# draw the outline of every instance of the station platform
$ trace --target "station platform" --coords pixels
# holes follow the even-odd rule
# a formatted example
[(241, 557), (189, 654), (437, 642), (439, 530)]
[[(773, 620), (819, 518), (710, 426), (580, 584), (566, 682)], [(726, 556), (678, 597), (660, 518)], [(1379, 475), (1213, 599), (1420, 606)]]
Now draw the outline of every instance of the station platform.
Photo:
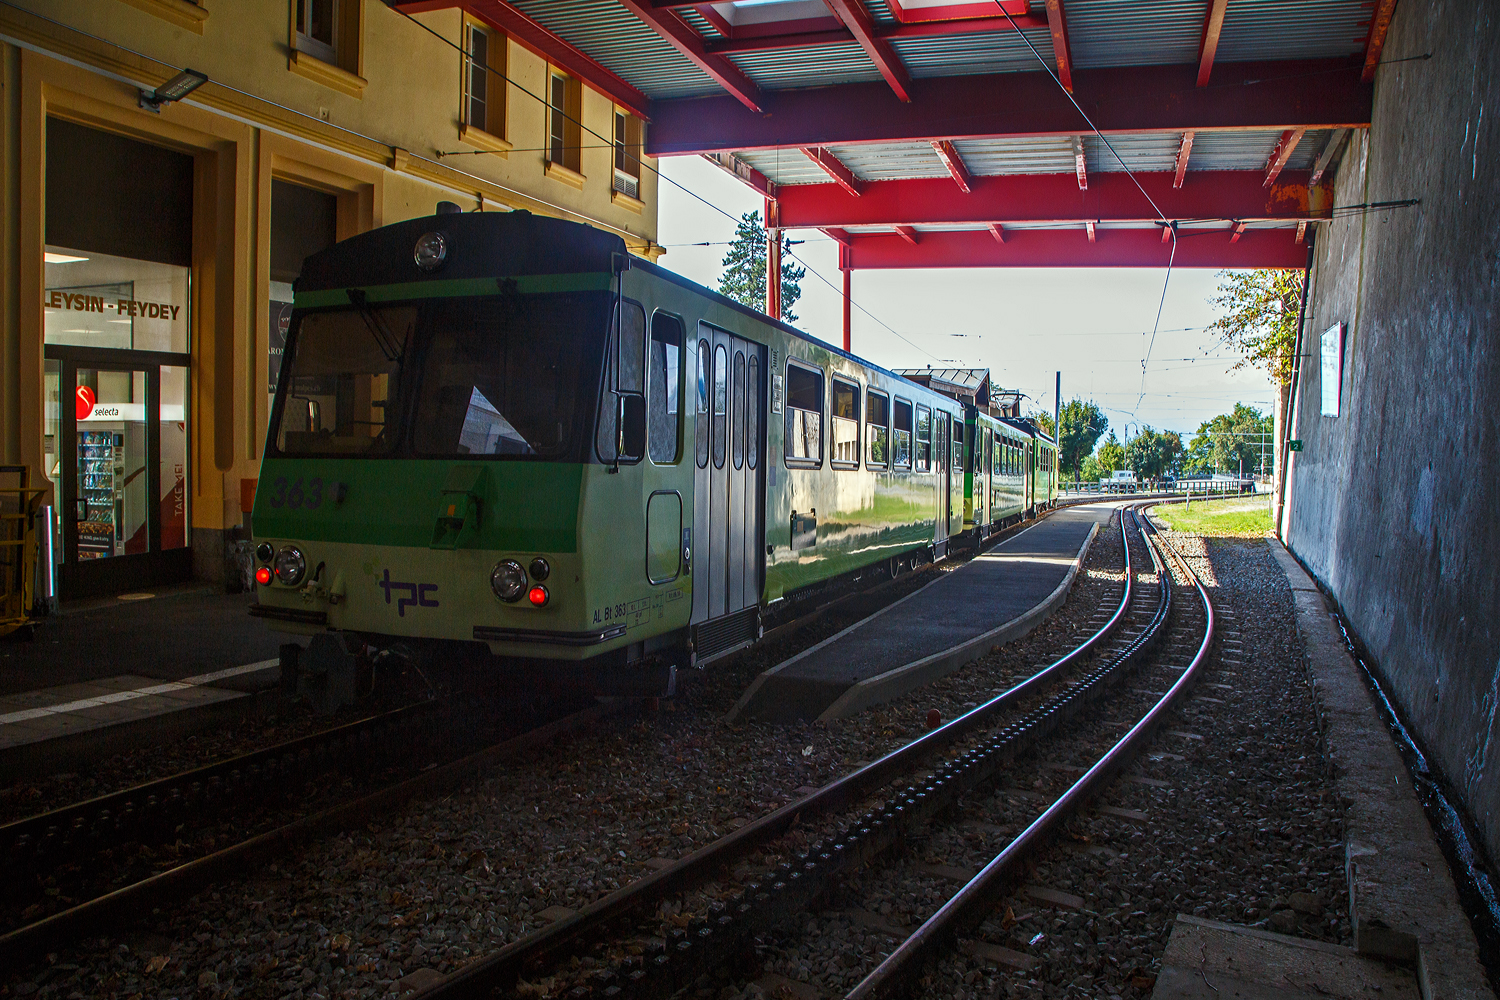
[(1063, 508), (886, 608), (759, 675), (731, 711), (728, 719), (753, 718), (774, 722), (842, 718), (915, 689), (966, 664), (994, 646), (1023, 636), (1062, 604), (1092, 540), (1116, 508), (1113, 502)]
[(141, 742), (177, 738), (242, 710), (242, 701), (279, 683), (278, 647), (285, 638), (249, 616), (250, 594), (229, 595), (203, 585), (68, 604), (42, 621), (31, 641), (0, 641), (0, 779), (52, 768), (68, 769)]

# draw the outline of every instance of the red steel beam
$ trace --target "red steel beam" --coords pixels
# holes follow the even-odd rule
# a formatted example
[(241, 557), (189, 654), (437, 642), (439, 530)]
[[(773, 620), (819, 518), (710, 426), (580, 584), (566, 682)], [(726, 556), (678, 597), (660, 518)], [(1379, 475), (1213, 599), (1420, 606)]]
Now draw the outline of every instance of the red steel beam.
[(825, 227), (820, 230), (826, 235), (839, 243), (842, 247), (846, 247), (852, 242), (853, 238), (847, 231), (837, 227)]
[(1072, 64), (1062, 0), (1045, 0), (1048, 24), (1054, 51), (1058, 78), (1062, 85), (1069, 93), (1073, 93), (1074, 89)]
[(1075, 173), (1079, 190), (1085, 192), (1088, 188), (1088, 179), (1085, 150), (1080, 136), (1073, 136), (1072, 143), (1075, 165)]
[(704, 159), (728, 173), (748, 186), (762, 197), (772, 199), (777, 197), (776, 185), (763, 174), (733, 154), (721, 153), (702, 153)]
[(850, 169), (828, 150), (821, 147), (804, 147), (800, 150), (846, 192), (858, 198), (864, 185)]
[(1092, 243), (1096, 242), (1096, 223), (1091, 220), (1086, 220), (1085, 225), (1088, 242)]
[[(647, 152), (653, 156), (782, 147), (1015, 136), (1075, 136), (1083, 126), (1076, 110), (1046, 72), (926, 78), (913, 82), (910, 103), (892, 103), (887, 85), (871, 82), (774, 92), (760, 98), (771, 114), (747, 112), (735, 99), (720, 96), (653, 102)], [(1359, 81), (1359, 63), (1346, 59), (1226, 64), (1219, 66), (1213, 88), (1197, 88), (1192, 65), (1102, 68), (1073, 73), (1075, 96), (1105, 133), (1308, 128), (1315, 129), (1369, 127), (1374, 87)]]
[(1173, 230), (1170, 226), (1163, 225), (1161, 232), (1161, 242), (1166, 243), (1170, 242)]
[(1315, 184), (1320, 181), (1343, 143), (1347, 139), (1349, 134), (1348, 130), (1336, 130), (1329, 138), (1314, 165), (1309, 183)]
[(1004, 228), (1000, 223), (990, 223), (987, 227), (989, 231), (997, 243), (1004, 244), (1006, 240), (1006, 236)]
[(1397, 0), (1376, 0), (1372, 14), (1371, 26), (1366, 41), (1361, 81), (1367, 83), (1372, 82), (1381, 57), (1384, 43)]
[(1243, 221), (1234, 223), (1231, 229), (1230, 243), (1233, 244), (1238, 242), (1245, 233), (1247, 229), (1247, 224)]
[(973, 181), (959, 153), (950, 141), (944, 140), (932, 141), (933, 148), (944, 164), (954, 181), (963, 193), (968, 194), (972, 191)]
[(873, 21), (861, 0), (825, 0), (830, 9), (840, 18), (878, 69), (898, 98), (903, 102), (911, 102), (910, 90), (911, 82), (905, 66), (887, 41), (875, 35)]
[(1303, 128), (1285, 130), (1268, 160), (1264, 182), (1264, 186), (1269, 187), (1281, 172), (1306, 132)]
[(913, 227), (899, 225), (894, 227), (894, 230), (898, 236), (910, 244), (915, 245), (919, 243), (920, 239), (917, 233)]
[[(1005, 245), (998, 244), (987, 230), (926, 232), (919, 244), (911, 245), (894, 234), (856, 237), (849, 251), (850, 266), (861, 269), (962, 267), (1166, 267), (1174, 248), (1161, 242), (1156, 229), (1109, 230), (1107, 238), (1091, 244), (1076, 230), (1007, 230)], [(1185, 231), (1177, 244), (1173, 266), (1196, 268), (1304, 268), (1307, 248), (1295, 244), (1292, 230), (1249, 230), (1235, 244), (1221, 239), (1201, 238)]]
[(747, 109), (757, 114), (764, 114), (763, 99), (755, 83), (727, 58), (707, 51), (702, 37), (673, 11), (656, 9), (644, 0), (617, 0), (620, 4), (633, 13), (725, 89), (730, 95)]
[(1195, 134), (1192, 130), (1183, 132), (1181, 139), (1175, 167), (1175, 173), (1173, 187), (1179, 190), (1183, 185)]
[(1197, 87), (1206, 87), (1209, 81), (1221, 33), (1228, 0), (1212, 0), (1207, 13), (1200, 43), (1200, 53), (1197, 83)]
[[(980, 228), (993, 223), (1108, 221), (1161, 222), (1128, 175), (1121, 172), (1096, 173), (1088, 195), (1079, 192), (1074, 174), (1033, 174), (975, 178), (972, 194), (959, 197), (947, 177), (865, 182), (860, 198), (852, 197), (834, 184), (788, 185), (777, 188), (783, 226), (789, 229), (864, 226), (969, 224)], [(1141, 172), (1134, 176), (1169, 220), (1202, 219), (1329, 219), (1333, 203), (1331, 185), (1308, 186), (1306, 171), (1284, 171), (1270, 189), (1262, 186), (1262, 173), (1258, 171), (1198, 171), (1193, 186), (1177, 189), (1171, 172)]]
[(1297, 233), (1295, 241), (1298, 245), (1304, 243), (1306, 231), (1308, 224), (1306, 221), (1299, 221), (1296, 232)]
[(562, 39), (503, 0), (416, 0), (418, 1), (392, 4), (398, 10), (413, 14), (433, 10), (461, 7), (550, 63), (565, 70), (636, 116), (649, 121), (649, 100), (645, 94), (582, 51)]

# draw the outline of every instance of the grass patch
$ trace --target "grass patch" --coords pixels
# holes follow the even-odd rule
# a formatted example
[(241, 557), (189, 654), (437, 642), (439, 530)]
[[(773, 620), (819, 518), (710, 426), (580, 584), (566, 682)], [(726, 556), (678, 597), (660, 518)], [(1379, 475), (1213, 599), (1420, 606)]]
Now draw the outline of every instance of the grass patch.
[(1272, 527), (1267, 494), (1251, 497), (1212, 501), (1194, 500), (1190, 511), (1181, 504), (1159, 505), (1152, 510), (1151, 515), (1175, 531), (1205, 535), (1224, 536), (1228, 535), (1261, 536)]

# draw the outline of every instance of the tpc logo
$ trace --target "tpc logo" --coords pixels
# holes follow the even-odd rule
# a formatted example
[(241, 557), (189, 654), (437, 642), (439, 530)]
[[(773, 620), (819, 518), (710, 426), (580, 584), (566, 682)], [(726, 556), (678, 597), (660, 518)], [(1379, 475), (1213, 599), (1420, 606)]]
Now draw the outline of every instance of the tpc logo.
[[(422, 583), (397, 582), (391, 581), (389, 569), (385, 569), (383, 580), (378, 581), (377, 585), (385, 591), (385, 601), (389, 606), (393, 589), (398, 592), (398, 617), (404, 617), (405, 608), (416, 606), (438, 608), (440, 603), (434, 599), (429, 599), (428, 594), (438, 589), (438, 584)], [(408, 596), (399, 596), (403, 590)]]

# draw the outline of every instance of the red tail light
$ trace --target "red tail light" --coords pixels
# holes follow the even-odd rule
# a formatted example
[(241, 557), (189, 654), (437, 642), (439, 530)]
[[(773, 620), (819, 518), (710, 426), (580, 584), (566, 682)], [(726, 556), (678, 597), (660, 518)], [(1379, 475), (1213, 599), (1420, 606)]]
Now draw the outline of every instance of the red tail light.
[(272, 572), (269, 567), (263, 566), (256, 570), (255, 577), (257, 583), (263, 586), (269, 586), (272, 580)]
[(545, 587), (538, 585), (532, 587), (528, 593), (528, 599), (531, 604), (536, 607), (541, 607), (546, 605), (549, 599), (549, 593)]

